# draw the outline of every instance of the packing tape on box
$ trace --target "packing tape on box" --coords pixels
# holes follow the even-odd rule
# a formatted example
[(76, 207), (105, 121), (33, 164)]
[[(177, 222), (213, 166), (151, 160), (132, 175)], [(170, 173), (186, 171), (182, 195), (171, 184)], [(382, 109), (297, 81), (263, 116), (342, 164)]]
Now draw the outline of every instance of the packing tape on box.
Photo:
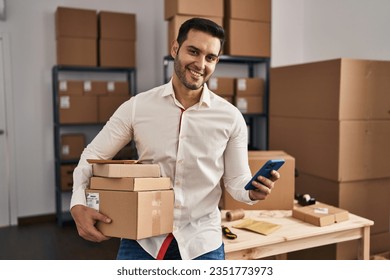
[(151, 201), (152, 207), (152, 235), (155, 236), (160, 235), (161, 231), (161, 207), (162, 205), (161, 192), (155, 192), (153, 196), (152, 203)]
[(241, 219), (245, 217), (245, 211), (242, 209), (238, 209), (234, 210), (226, 212), (226, 217), (227, 221), (233, 221)]

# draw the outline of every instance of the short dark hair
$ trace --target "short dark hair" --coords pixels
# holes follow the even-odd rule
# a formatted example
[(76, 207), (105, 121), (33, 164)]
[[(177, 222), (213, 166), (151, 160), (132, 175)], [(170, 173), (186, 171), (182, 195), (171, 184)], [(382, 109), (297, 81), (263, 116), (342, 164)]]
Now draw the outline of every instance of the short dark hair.
[(219, 39), (221, 44), (221, 49), (219, 50), (222, 50), (225, 42), (225, 32), (223, 28), (221, 26), (214, 22), (210, 20), (203, 18), (199, 18), (195, 17), (188, 20), (183, 23), (180, 28), (178, 33), (177, 40), (179, 47), (181, 46), (183, 42), (187, 39), (188, 32), (192, 29), (204, 32), (209, 34)]

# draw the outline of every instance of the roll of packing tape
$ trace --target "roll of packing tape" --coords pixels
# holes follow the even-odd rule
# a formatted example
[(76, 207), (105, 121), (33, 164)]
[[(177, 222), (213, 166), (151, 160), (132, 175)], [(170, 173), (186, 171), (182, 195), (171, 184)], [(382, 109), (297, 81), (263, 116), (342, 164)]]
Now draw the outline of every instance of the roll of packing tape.
[(243, 209), (238, 209), (234, 210), (226, 212), (226, 217), (227, 221), (233, 221), (241, 219), (245, 217), (245, 213)]

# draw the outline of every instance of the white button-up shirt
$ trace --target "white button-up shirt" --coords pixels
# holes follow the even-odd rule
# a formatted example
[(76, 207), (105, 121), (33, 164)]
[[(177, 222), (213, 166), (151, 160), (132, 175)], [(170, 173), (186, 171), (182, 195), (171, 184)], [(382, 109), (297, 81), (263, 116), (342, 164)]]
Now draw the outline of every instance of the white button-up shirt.
[[(135, 141), (139, 159), (143, 163), (159, 163), (162, 176), (171, 178), (175, 196), (173, 234), (177, 240), (182, 259), (192, 259), (217, 248), (222, 244), (221, 219), (218, 206), (221, 195), (220, 179), (222, 178), (227, 191), (236, 199), (248, 203), (252, 203), (244, 186), (252, 178), (248, 164), (247, 141), (247, 128), (244, 118), (237, 108), (211, 91), (204, 85), (200, 102), (185, 110), (175, 98), (172, 81), (166, 84), (136, 95), (121, 105), (91, 143), (86, 147), (74, 172), (74, 182), (71, 207), (77, 204), (86, 205), (84, 189), (88, 187), (89, 179), (92, 175), (91, 165), (85, 159), (110, 159), (125, 145), (131, 140)], [(137, 241), (147, 252), (156, 257), (166, 235), (162, 235)]]

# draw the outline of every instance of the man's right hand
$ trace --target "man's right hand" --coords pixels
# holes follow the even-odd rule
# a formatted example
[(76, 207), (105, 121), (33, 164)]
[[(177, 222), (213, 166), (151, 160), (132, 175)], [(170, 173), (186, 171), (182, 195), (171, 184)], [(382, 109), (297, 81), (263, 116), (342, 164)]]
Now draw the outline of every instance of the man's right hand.
[(110, 239), (110, 238), (104, 235), (96, 229), (95, 225), (98, 221), (105, 223), (111, 223), (111, 219), (104, 215), (89, 207), (82, 205), (76, 205), (71, 208), (71, 214), (75, 222), (77, 227), (78, 233), (81, 237), (87, 240), (94, 242), (101, 242)]

